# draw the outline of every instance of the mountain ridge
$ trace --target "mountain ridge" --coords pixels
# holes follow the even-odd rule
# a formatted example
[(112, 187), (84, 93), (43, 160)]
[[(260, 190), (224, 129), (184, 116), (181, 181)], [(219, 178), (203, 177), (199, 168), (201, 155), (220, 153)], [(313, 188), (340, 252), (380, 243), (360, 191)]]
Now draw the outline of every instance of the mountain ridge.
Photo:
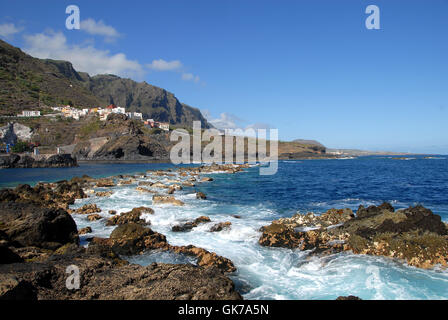
[(43, 110), (48, 106), (68, 104), (78, 107), (104, 107), (112, 103), (124, 107), (131, 112), (142, 112), (145, 118), (151, 118), (157, 121), (165, 122), (182, 127), (192, 127), (192, 122), (196, 120), (201, 122), (203, 128), (208, 128), (212, 127), (198, 109), (182, 103), (171, 92), (144, 82), (138, 82), (113, 75), (99, 75), (91, 76), (85, 72), (78, 72), (69, 61), (36, 58), (29, 55), (4, 41), (0, 40), (0, 111), (0, 115), (6, 115), (13, 116), (22, 110), (31, 108)]

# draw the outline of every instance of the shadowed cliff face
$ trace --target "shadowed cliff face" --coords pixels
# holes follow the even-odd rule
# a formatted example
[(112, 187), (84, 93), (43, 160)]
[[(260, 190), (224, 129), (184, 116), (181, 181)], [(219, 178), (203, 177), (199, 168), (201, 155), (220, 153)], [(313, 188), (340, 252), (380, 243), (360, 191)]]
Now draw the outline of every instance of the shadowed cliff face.
[(152, 134), (148, 134), (150, 130), (144, 127), (140, 121), (127, 119), (126, 115), (114, 114), (110, 114), (106, 122), (99, 122), (94, 126), (95, 130), (87, 131), (88, 132), (75, 146), (72, 153), (78, 160), (146, 160), (169, 159), (169, 151), (172, 144), (169, 139), (169, 133), (163, 133), (156, 135)]
[(112, 75), (99, 75), (92, 77), (86, 76), (85, 84), (94, 95), (109, 103), (121, 106), (132, 112), (142, 112), (144, 118), (152, 118), (156, 120), (188, 127), (192, 127), (193, 121), (200, 121), (203, 128), (209, 128), (210, 126), (202, 115), (199, 110), (180, 103), (176, 97), (171, 93), (161, 88), (156, 87), (144, 82), (138, 83), (130, 79), (125, 79)]
[(201, 121), (203, 127), (208, 128), (210, 126), (199, 110), (180, 103), (172, 93), (144, 82), (139, 83), (129, 79), (125, 79), (112, 75), (99, 75), (91, 77), (86, 73), (76, 71), (70, 62), (34, 58), (5, 42), (0, 40), (0, 87), (4, 90), (0, 90), (0, 115), (15, 115), (26, 109), (44, 109), (43, 105), (50, 106), (61, 104), (69, 104), (79, 107), (89, 108), (99, 106), (104, 107), (111, 103), (124, 107), (130, 112), (142, 112), (145, 118), (151, 118), (157, 121), (168, 122), (174, 125), (191, 127), (194, 120)]

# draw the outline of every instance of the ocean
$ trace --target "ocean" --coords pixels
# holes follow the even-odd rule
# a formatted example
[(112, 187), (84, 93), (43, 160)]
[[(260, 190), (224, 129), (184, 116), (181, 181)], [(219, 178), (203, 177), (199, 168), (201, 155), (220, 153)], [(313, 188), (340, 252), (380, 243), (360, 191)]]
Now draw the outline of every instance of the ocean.
[[(258, 243), (260, 235), (259, 228), (280, 217), (289, 217), (299, 211), (322, 213), (331, 208), (349, 208), (356, 210), (360, 204), (367, 206), (388, 201), (397, 209), (420, 203), (442, 217), (443, 221), (448, 222), (448, 158), (443, 156), (426, 157), (422, 156), (411, 156), (398, 160), (389, 155), (349, 159), (280, 161), (277, 175), (261, 177), (257, 166), (235, 174), (211, 174), (213, 182), (204, 183), (176, 192), (175, 197), (185, 202), (186, 206), (152, 205), (151, 194), (143, 194), (135, 190), (135, 185), (114, 187), (112, 196), (104, 198), (95, 197), (79, 200), (71, 207), (76, 208), (88, 203), (95, 203), (104, 211), (100, 214), (109, 218), (108, 210), (128, 211), (135, 207), (144, 206), (152, 207), (156, 214), (144, 216), (151, 221), (151, 229), (166, 235), (169, 242), (174, 245), (193, 245), (207, 249), (232, 260), (239, 271), (230, 276), (245, 299), (333, 299), (342, 295), (354, 295), (364, 299), (448, 299), (448, 271), (439, 269), (425, 270), (407, 266), (400, 261), (385, 258), (343, 253), (325, 257), (309, 257), (308, 253), (297, 250), (261, 247)], [(175, 167), (170, 164), (82, 164), (76, 168), (38, 169), (5, 169), (0, 171), (0, 187), (11, 187), (21, 183), (35, 184), (40, 181), (56, 181), (86, 174), (93, 177), (103, 177), (120, 174), (133, 174), (152, 169), (166, 169)], [(231, 221), (231, 230), (214, 233), (207, 232), (210, 225), (202, 225), (186, 233), (171, 232), (171, 227), (176, 224), (194, 219), (203, 215), (209, 216), (213, 222)], [(195, 263), (193, 259), (174, 254), (153, 252), (148, 254), (126, 258), (131, 262), (145, 265), (155, 262), (180, 263)], [(73, 215), (79, 228), (91, 226), (94, 233), (80, 237), (83, 245), (87, 236), (107, 237), (114, 228), (105, 226), (102, 220), (91, 222), (82, 215)], [(207, 194), (207, 200), (198, 200), (195, 196), (196, 190)]]

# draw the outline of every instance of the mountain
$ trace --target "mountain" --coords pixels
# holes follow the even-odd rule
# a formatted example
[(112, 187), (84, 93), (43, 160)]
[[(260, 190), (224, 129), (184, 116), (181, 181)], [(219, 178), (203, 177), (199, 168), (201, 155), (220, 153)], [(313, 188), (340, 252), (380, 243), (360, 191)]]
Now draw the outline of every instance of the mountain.
[[(115, 104), (124, 107), (129, 111), (140, 112), (147, 118), (151, 118), (157, 121), (170, 122), (173, 126), (184, 127), (191, 127), (194, 120), (201, 121), (202, 129), (211, 127), (199, 110), (181, 102), (171, 93), (163, 89), (144, 82), (139, 83), (129, 79), (124, 79), (114, 75), (101, 75), (91, 76), (84, 72), (75, 71), (71, 62), (34, 58), (5, 42), (0, 40), (0, 115), (15, 115), (26, 109), (38, 109), (49, 112), (48, 106), (68, 104), (78, 107), (91, 107)], [(57, 121), (49, 117), (14, 119), (31, 132), (29, 137), (23, 138), (18, 130), (18, 123), (11, 127), (9, 118), (0, 119), (2, 141), (12, 137), (11, 128), (15, 130), (15, 140), (25, 140), (38, 144), (41, 152), (52, 153), (58, 147), (82, 160), (127, 160), (168, 159), (171, 146), (168, 133), (156, 133), (144, 127), (142, 122), (128, 119), (115, 115), (105, 123), (92, 116), (76, 121), (61, 119)], [(288, 159), (325, 157), (325, 147), (314, 141), (299, 140), (292, 142), (279, 142), (279, 158)]]
[(103, 102), (86, 89), (82, 84), (83, 80), (69, 62), (37, 59), (25, 54), (21, 50), (10, 45), (0, 39), (0, 115), (15, 115), (22, 110), (31, 108), (36, 109), (42, 109), (44, 105), (65, 104), (71, 103), (81, 106), (86, 106), (101, 105)]
[(328, 154), (325, 146), (314, 140), (309, 140), (297, 139), (292, 141), (280, 141), (278, 145), (278, 151), (279, 159), (303, 159), (326, 158), (333, 158), (334, 156)]
[(296, 139), (291, 142), (295, 142), (300, 143), (304, 145), (312, 145), (320, 147), (325, 148), (325, 146), (319, 142), (315, 140)]
[(124, 107), (130, 111), (143, 113), (144, 118), (150, 118), (164, 122), (169, 122), (174, 125), (175, 124), (192, 127), (192, 122), (195, 120), (201, 121), (202, 127), (209, 128), (210, 126), (202, 115), (199, 110), (181, 103), (173, 94), (165, 90), (147, 83), (143, 82), (138, 83), (130, 79), (125, 79), (112, 75), (98, 75), (90, 78), (87, 74), (83, 74), (84, 84), (95, 96), (110, 104), (114, 104)]
[(183, 127), (191, 127), (194, 120), (201, 121), (202, 127), (209, 128), (210, 126), (199, 110), (181, 103), (172, 93), (144, 82), (139, 83), (129, 79), (125, 79), (112, 75), (99, 75), (91, 77), (86, 73), (76, 71), (70, 62), (35, 58), (1, 40), (0, 42), (0, 115), (15, 115), (23, 110), (30, 108), (44, 110), (46, 106), (68, 104), (78, 107), (91, 107), (100, 106), (104, 107), (112, 103), (124, 107), (130, 111), (141, 112), (145, 117)]

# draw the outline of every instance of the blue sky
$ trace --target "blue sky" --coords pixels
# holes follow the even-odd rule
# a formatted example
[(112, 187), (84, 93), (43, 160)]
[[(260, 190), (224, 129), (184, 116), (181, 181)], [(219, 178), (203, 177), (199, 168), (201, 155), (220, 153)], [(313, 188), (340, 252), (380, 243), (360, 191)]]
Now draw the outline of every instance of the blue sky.
[[(448, 0), (416, 1), (336, 0), (282, 1), (243, 0), (235, 1), (168, 1), (63, 1), (59, 0), (23, 1), (0, 1), (0, 37), (35, 56), (71, 60), (77, 69), (93, 74), (107, 71), (162, 87), (172, 92), (183, 102), (201, 109), (216, 123), (245, 127), (249, 126), (278, 128), (281, 140), (301, 138), (318, 140), (328, 147), (439, 153), (448, 154), (448, 18)], [(81, 13), (81, 30), (66, 30), (65, 25), (65, 7), (71, 3), (79, 6)], [(365, 27), (366, 7), (372, 3), (380, 8), (381, 30), (369, 30)]]

